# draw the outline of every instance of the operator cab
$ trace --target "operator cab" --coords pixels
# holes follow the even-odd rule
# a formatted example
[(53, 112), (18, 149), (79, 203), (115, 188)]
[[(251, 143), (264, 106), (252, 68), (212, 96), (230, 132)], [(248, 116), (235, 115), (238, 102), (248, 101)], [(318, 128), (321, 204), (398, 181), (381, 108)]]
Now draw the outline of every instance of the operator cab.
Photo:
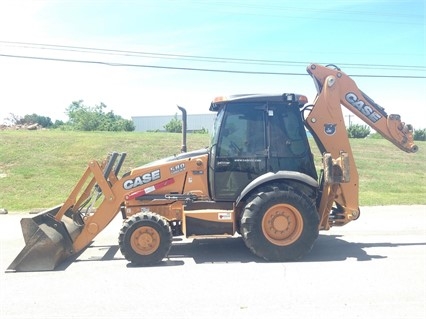
[(227, 97), (218, 97), (211, 102), (210, 111), (217, 112), (211, 139), (211, 159), (209, 165), (209, 186), (212, 197), (215, 201), (235, 201), (247, 184), (259, 176), (268, 172), (287, 171), (294, 171), (306, 174), (317, 180), (317, 174), (312, 159), (312, 155), (305, 130), (304, 123), (300, 109), (307, 103), (307, 99), (304, 95), (291, 94), (269, 95), (255, 95), (235, 95)]

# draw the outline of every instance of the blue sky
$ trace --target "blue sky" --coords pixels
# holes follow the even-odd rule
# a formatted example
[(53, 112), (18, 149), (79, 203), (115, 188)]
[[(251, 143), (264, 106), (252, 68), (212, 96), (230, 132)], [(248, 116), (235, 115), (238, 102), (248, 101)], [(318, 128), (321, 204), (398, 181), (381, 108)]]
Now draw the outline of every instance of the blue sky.
[[(66, 120), (65, 109), (74, 101), (83, 100), (86, 105), (106, 104), (109, 110), (128, 119), (132, 116), (174, 114), (178, 112), (176, 104), (186, 107), (189, 113), (208, 113), (209, 103), (214, 96), (237, 93), (271, 93), (292, 92), (304, 94), (312, 101), (316, 92), (312, 81), (305, 71), (309, 63), (336, 64), (350, 75), (382, 75), (390, 78), (354, 77), (359, 87), (390, 113), (399, 113), (404, 121), (418, 128), (426, 128), (424, 112), (426, 102), (426, 9), (424, 0), (402, 1), (389, 0), (305, 1), (260, 1), (241, 0), (219, 1), (172, 1), (54, 0), (1, 0), (0, 5), (0, 122), (11, 113), (20, 116), (34, 113), (56, 119)], [(255, 72), (294, 73), (295, 75), (279, 75), (197, 71), (180, 69), (198, 69)], [(77, 63), (10, 57), (15, 56), (80, 61), (101, 62), (111, 64)], [(392, 76), (411, 76), (424, 78), (396, 78)]]

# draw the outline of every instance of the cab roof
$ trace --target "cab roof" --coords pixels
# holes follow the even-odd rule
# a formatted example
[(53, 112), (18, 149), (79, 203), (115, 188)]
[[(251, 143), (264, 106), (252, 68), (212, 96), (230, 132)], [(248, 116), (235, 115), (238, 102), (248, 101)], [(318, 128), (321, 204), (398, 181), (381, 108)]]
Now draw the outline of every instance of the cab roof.
[(224, 96), (219, 96), (213, 99), (210, 106), (209, 111), (218, 111), (220, 107), (228, 103), (239, 102), (277, 102), (298, 103), (300, 107), (308, 102), (307, 97), (303, 95), (291, 93), (286, 93), (282, 94), (240, 94)]

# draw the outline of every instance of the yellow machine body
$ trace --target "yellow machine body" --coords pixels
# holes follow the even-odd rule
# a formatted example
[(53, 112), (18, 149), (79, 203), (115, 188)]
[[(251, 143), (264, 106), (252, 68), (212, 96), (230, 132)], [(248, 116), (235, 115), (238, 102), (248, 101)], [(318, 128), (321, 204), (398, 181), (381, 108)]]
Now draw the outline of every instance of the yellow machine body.
[[(267, 260), (280, 261), (297, 260), (309, 252), (320, 230), (326, 230), (334, 226), (342, 226), (359, 217), (360, 212), (358, 200), (359, 178), (344, 122), (341, 106), (346, 107), (371, 127), (403, 151), (413, 153), (418, 150), (413, 141), (413, 128), (400, 120), (400, 115), (390, 115), (359, 89), (353, 80), (339, 69), (312, 64), (307, 69), (317, 87), (318, 93), (313, 104), (308, 106), (305, 95), (285, 94), (271, 96), (257, 95), (241, 95), (215, 98), (209, 109), (218, 113), (211, 146), (205, 149), (183, 153), (138, 167), (118, 176), (127, 153), (112, 152), (103, 161), (91, 160), (82, 176), (65, 202), (38, 215), (21, 221), (25, 246), (8, 268), (12, 271), (30, 271), (53, 270), (63, 261), (86, 248), (93, 240), (118, 214), (125, 220), (119, 234), (119, 246), (126, 259), (135, 264), (148, 265), (157, 263), (167, 256), (173, 236), (200, 237), (217, 237), (241, 235), (247, 247), (255, 254)], [(318, 178), (305, 129), (309, 130), (323, 156), (321, 174)]]

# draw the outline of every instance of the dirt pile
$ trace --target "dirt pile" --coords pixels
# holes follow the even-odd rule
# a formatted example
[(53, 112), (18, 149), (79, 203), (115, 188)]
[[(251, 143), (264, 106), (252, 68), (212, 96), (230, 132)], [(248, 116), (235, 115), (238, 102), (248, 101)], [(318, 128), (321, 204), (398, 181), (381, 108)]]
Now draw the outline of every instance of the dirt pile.
[(33, 124), (20, 124), (12, 125), (0, 124), (0, 130), (38, 130), (43, 129), (43, 127), (37, 123)]

